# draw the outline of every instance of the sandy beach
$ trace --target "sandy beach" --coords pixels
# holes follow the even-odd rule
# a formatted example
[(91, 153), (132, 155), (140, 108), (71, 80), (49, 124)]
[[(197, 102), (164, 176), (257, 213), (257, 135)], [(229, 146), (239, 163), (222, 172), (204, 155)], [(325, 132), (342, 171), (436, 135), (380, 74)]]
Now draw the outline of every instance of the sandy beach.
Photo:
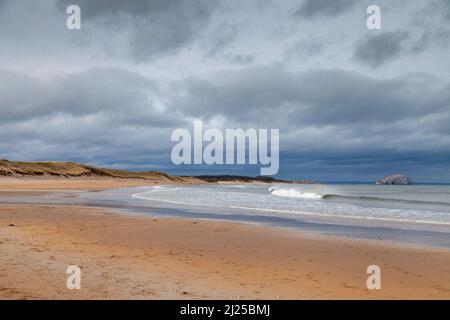
[[(120, 213), (110, 209), (96, 209), (76, 206), (50, 205), (2, 204), (0, 210), (0, 299), (333, 299), (417, 299), (450, 299), (450, 254), (449, 250), (398, 245), (383, 241), (345, 239), (308, 233), (228, 222), (170, 218), (158, 218)], [(44, 180), (0, 179), (0, 191), (17, 197), (59, 190), (95, 190), (143, 184), (139, 181), (115, 180)], [(366, 267), (378, 264), (382, 271), (382, 290), (367, 290), (366, 285)], [(66, 289), (67, 265), (78, 265), (82, 271), (82, 290)]]

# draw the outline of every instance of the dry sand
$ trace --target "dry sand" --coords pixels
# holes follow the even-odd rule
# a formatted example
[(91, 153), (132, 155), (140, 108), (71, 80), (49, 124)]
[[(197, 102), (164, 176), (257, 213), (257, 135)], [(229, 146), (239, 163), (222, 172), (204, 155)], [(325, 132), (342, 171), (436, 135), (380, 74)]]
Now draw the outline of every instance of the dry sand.
[[(306, 298), (373, 299), (379, 298), (396, 299), (403, 298), (450, 299), (450, 250), (400, 246), (380, 241), (339, 239), (307, 233), (225, 222), (136, 216), (117, 213), (110, 210), (79, 207), (0, 204), (0, 299), (205, 299), (302, 299)], [(0, 180), (0, 189), (20, 196), (43, 190), (88, 190), (124, 186), (125, 181), (102, 181), (64, 182), (40, 181), (17, 182)], [(82, 268), (82, 290), (68, 290), (66, 286), (66, 267), (72, 263)], [(382, 290), (368, 290), (366, 286), (366, 267), (373, 264), (380, 265), (382, 272)]]

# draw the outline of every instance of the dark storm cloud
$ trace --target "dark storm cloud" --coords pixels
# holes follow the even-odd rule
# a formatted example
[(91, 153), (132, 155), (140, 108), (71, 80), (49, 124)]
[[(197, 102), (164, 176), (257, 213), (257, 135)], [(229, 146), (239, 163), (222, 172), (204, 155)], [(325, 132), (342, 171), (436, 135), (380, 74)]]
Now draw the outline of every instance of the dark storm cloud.
[[(83, 18), (93, 23), (93, 28), (102, 28), (107, 32), (130, 28), (132, 33), (128, 40), (129, 50), (137, 61), (146, 61), (155, 56), (175, 52), (195, 40), (202, 31), (208, 21), (216, 6), (216, 0), (152, 0), (148, 1), (134, 0), (123, 1), (119, 0), (105, 1), (80, 0), (76, 2), (81, 8)], [(68, 0), (58, 0), (59, 8), (64, 9), (74, 1)]]
[(357, 44), (354, 54), (354, 59), (363, 64), (369, 65), (371, 68), (379, 67), (385, 63), (399, 56), (405, 48), (405, 42), (409, 36), (407, 32), (389, 32), (380, 34), (368, 36), (364, 36)]
[(217, 73), (212, 79), (204, 80), (191, 79), (185, 82), (183, 90), (189, 94), (175, 100), (174, 104), (179, 110), (187, 115), (211, 118), (219, 114), (233, 121), (273, 123), (284, 126), (288, 124), (294, 126), (362, 123), (392, 122), (409, 117), (418, 116), (443, 109), (450, 96), (445, 89), (438, 90), (433, 88), (431, 79), (422, 75), (409, 75), (405, 77), (380, 80), (358, 73), (340, 70), (314, 70), (296, 73), (290, 72), (279, 66), (268, 68), (248, 68), (244, 70)]
[[(192, 129), (192, 119), (203, 119), (210, 125), (225, 128), (281, 128), (281, 173), (286, 177), (322, 179), (338, 179), (353, 173), (362, 179), (408, 167), (412, 173), (423, 172), (424, 179), (449, 179), (450, 121), (450, 91), (447, 62), (450, 21), (450, 2), (441, 0), (426, 2), (418, 0), (384, 2), (382, 6), (383, 30), (369, 31), (365, 28), (366, 8), (370, 1), (330, 0), (270, 1), (250, 0), (241, 2), (214, 0), (95, 1), (85, 0), (10, 1), (0, 0), (0, 68), (0, 157), (23, 160), (69, 160), (148, 170), (149, 163), (155, 164), (155, 169), (180, 169), (170, 166), (171, 132), (178, 127)], [(82, 12), (82, 31), (67, 30), (65, 8), (70, 4), (80, 4)], [(212, 173), (223, 168), (201, 168)]]
[(303, 17), (308, 18), (312, 18), (318, 16), (331, 16), (339, 14), (344, 12), (352, 7), (357, 1), (355, 0), (335, 0), (331, 1), (327, 0), (305, 0), (300, 7), (300, 8), (295, 11), (294, 15)]

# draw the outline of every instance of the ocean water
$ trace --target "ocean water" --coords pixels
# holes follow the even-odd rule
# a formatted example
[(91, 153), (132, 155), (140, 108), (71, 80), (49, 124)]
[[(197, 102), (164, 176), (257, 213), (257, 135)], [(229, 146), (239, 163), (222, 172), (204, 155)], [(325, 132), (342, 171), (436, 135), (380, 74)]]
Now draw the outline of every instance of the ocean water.
[(148, 201), (165, 207), (183, 209), (187, 208), (214, 213), (227, 214), (239, 213), (249, 215), (272, 216), (315, 221), (324, 221), (343, 224), (350, 223), (364, 225), (377, 225), (388, 226), (393, 225), (450, 226), (450, 185), (414, 185), (406, 186), (354, 185), (288, 185), (284, 184), (274, 185), (249, 185), (211, 185), (189, 186), (157, 186), (145, 191), (132, 194), (132, 198)]

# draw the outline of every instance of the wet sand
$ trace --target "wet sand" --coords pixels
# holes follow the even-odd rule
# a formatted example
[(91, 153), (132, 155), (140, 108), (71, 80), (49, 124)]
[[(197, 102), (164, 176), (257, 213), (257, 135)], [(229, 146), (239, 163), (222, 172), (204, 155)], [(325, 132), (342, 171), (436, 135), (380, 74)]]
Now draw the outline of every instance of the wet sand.
[[(122, 179), (76, 178), (64, 179), (66, 178), (57, 178), (53, 179), (45, 178), (14, 178), (0, 177), (0, 193), (7, 195), (11, 193), (30, 192), (55, 192), (78, 191), (92, 191), (116, 188), (121, 188), (147, 185), (168, 184), (175, 184), (177, 183), (169, 180), (156, 179), (154, 180), (148, 179)], [(185, 183), (199, 183), (198, 179), (192, 178), (183, 178)]]
[[(129, 215), (118, 213), (111, 209), (97, 209), (74, 206), (0, 204), (0, 299), (330, 299), (379, 299), (450, 299), (450, 250), (396, 245), (384, 241), (343, 239), (302, 232), (225, 222)], [(380, 266), (382, 274), (382, 290), (367, 290), (366, 285), (366, 267), (374, 264)], [(82, 268), (81, 290), (66, 289), (66, 267), (73, 264)], [(68, 190), (82, 187), (46, 181), (44, 190)], [(19, 186), (3, 192), (16, 192), (17, 197), (23, 190), (27, 196), (31, 190), (43, 192), (17, 182)], [(89, 182), (84, 182), (88, 191), (93, 189)], [(115, 187), (115, 182), (104, 187)]]

